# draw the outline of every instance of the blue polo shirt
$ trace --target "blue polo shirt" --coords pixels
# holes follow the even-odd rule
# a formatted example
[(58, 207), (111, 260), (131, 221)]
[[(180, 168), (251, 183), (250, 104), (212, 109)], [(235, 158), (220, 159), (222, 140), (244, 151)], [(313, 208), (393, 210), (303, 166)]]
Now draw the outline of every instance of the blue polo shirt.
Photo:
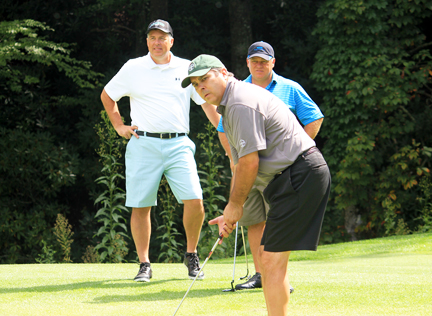
[[(278, 75), (273, 71), (272, 74), (272, 80), (266, 88), (269, 91), (281, 99), (298, 118), (303, 125), (306, 125), (323, 117), (324, 117), (319, 108), (302, 87), (301, 85), (294, 81)], [(224, 132), (222, 124), (222, 116), (217, 128), (218, 132)], [(250, 75), (243, 81), (252, 83), (252, 76)]]

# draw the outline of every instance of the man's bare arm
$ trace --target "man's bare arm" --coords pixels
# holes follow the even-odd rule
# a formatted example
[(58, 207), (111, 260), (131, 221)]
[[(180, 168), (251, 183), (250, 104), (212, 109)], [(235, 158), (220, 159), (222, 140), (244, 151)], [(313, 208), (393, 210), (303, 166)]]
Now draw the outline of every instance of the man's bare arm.
[(304, 126), (304, 129), (309, 136), (313, 139), (315, 138), (319, 131), (322, 124), (324, 118), (321, 118), (308, 124)]
[(206, 102), (201, 105), (203, 110), (205, 113), (207, 117), (214, 127), (217, 128), (218, 125), (220, 120), (221, 115), (216, 111), (217, 107), (214, 105), (210, 104)]
[(218, 133), (219, 139), (230, 161), (230, 167), (232, 174), (234, 171), (234, 166), (231, 151), (230, 146), (225, 133), (219, 132)]
[(101, 94), (101, 100), (106, 111), (114, 128), (119, 135), (127, 139), (130, 139), (132, 134), (137, 138), (139, 138), (135, 131), (139, 127), (135, 126), (126, 126), (123, 122), (116, 102), (110, 98), (104, 89)]

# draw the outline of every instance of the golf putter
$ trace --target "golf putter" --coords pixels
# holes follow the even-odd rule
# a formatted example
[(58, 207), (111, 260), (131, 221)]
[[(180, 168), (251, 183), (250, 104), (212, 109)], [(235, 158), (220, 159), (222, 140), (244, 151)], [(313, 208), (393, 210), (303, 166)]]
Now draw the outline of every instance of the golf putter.
[(244, 277), (240, 277), (240, 280), (247, 279), (245, 280), (249, 280), (251, 276), (249, 274), (248, 260), (247, 256), (246, 247), (245, 241), (244, 234), (243, 226), (241, 226), (242, 237), (243, 243), (244, 252), (246, 261), (247, 271), (246, 275)]
[(236, 255), (237, 244), (238, 228), (238, 223), (237, 221), (236, 226), (235, 240), (234, 255), (233, 272), (233, 274), (231, 284), (231, 289), (224, 289), (223, 292), (232, 292), (236, 291), (233, 285), (235, 280), (235, 273)]
[(210, 258), (213, 252), (219, 243), (223, 238), (222, 233), (221, 233), (218, 238), (216, 242), (212, 248), (209, 254), (205, 260), (201, 268), (198, 272), (196, 276), (193, 280), (190, 286), (184, 296), (177, 308), (173, 315), (174, 316), (175, 316), (179, 309), (193, 285), (199, 275), (203, 269), (205, 265)]

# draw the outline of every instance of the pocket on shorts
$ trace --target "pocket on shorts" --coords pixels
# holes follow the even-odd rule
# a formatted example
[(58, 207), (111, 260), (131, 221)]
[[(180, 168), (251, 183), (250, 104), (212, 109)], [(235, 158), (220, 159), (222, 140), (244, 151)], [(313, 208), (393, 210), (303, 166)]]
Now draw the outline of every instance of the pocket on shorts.
[(297, 193), (292, 184), (291, 179), (291, 168), (289, 168), (270, 183), (263, 191), (263, 195), (267, 203), (269, 204), (273, 201), (284, 195), (296, 194)]
[(185, 147), (187, 143), (188, 148), (192, 151), (192, 152), (195, 156), (196, 148), (196, 146), (194, 142), (187, 136), (183, 137), (185, 138)]

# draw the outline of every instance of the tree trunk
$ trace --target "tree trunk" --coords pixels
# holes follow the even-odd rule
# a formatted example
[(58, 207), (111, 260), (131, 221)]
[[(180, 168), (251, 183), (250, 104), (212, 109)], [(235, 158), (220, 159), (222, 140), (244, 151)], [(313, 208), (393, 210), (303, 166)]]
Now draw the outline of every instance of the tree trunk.
[(357, 240), (356, 231), (355, 231), (357, 227), (361, 225), (362, 221), (360, 216), (358, 213), (358, 211), (355, 206), (348, 206), (345, 210), (344, 218), (345, 220), (345, 227), (346, 231), (350, 234), (351, 238), (351, 241), (355, 241)]
[(145, 55), (147, 52), (146, 37), (146, 33), (147, 27), (150, 22), (146, 20), (146, 7), (147, 1), (142, 1), (139, 5), (138, 13), (135, 22), (136, 37), (135, 42), (135, 57), (139, 57)]
[(248, 0), (230, 0), (229, 7), (230, 26), (231, 44), (231, 69), (228, 69), (233, 72), (236, 78), (242, 80), (246, 78), (249, 74), (246, 64), (247, 50), (251, 44), (252, 38), (251, 24), (250, 3)]

